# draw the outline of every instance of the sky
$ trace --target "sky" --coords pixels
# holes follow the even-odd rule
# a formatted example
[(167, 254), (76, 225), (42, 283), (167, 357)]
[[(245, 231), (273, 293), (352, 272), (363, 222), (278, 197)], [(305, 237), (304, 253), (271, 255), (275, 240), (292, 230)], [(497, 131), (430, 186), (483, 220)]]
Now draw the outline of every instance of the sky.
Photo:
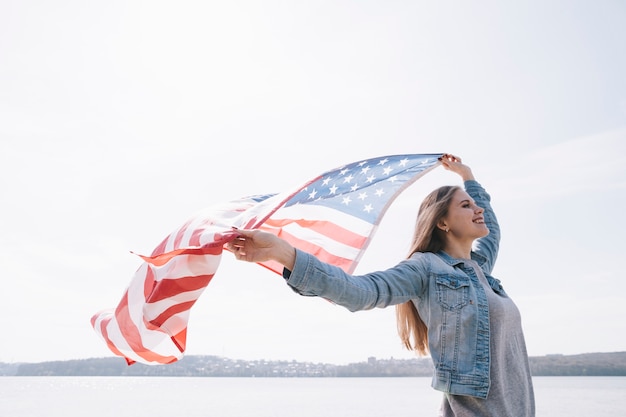
[[(529, 355), (624, 351), (626, 346), (626, 280), (624, 276), (626, 177), (626, 2), (561, 0), (515, 2), (353, 1), (110, 1), (106, 2), (5, 0), (0, 3), (0, 324), (0, 362), (34, 362), (113, 356), (89, 325), (92, 314), (116, 306), (141, 261), (134, 253), (149, 254), (161, 240), (201, 208), (247, 195), (282, 192), (345, 163), (383, 155), (450, 152), (463, 158), (490, 194), (504, 236), (494, 273), (521, 310)], [(296, 296), (278, 276), (257, 265), (237, 261), (227, 252), (213, 281), (191, 310), (186, 354), (223, 356), (238, 359), (293, 360), (342, 364), (363, 361), (370, 357), (408, 359), (416, 356), (400, 346), (393, 308), (351, 313), (322, 299)], [(420, 199), (438, 185), (461, 183), (457, 176), (439, 167), (403, 192), (389, 209), (355, 273), (363, 273), (393, 266), (406, 256)]]

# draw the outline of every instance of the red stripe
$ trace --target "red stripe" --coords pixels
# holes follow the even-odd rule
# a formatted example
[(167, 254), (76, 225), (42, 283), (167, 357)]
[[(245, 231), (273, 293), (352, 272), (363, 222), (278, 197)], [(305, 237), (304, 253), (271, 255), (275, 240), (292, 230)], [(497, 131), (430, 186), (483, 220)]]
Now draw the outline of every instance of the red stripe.
[[(123, 357), (125, 356), (122, 352), (118, 350), (115, 344), (110, 340), (106, 327), (110, 322), (112, 317), (108, 317), (101, 320), (100, 325), (100, 331), (107, 345), (112, 352), (117, 355)], [(92, 319), (92, 325), (96, 324), (95, 323), (95, 315)]]
[(330, 253), (324, 249), (310, 242), (299, 239), (296, 237), (281, 229), (276, 230), (268, 229), (271, 232), (286, 240), (295, 247), (311, 254), (323, 261), (339, 267), (346, 271), (352, 266), (354, 260), (338, 256)]
[(359, 249), (364, 245), (368, 238), (340, 226), (332, 222), (325, 221), (298, 219), (297, 220), (287, 219), (275, 220), (277, 219), (268, 219), (265, 224), (273, 227), (280, 228), (290, 224), (295, 223), (305, 229), (308, 229), (329, 237), (336, 241), (349, 246)]
[(193, 276), (188, 276), (177, 278), (166, 278), (159, 281), (147, 298), (145, 302), (152, 303), (157, 302), (168, 298), (173, 297), (185, 292), (194, 291), (201, 289), (207, 286), (213, 277), (214, 273), (210, 274)]
[(155, 248), (151, 254), (151, 256), (156, 256), (160, 254), (164, 253), (167, 243), (169, 239), (169, 236), (168, 236)]
[(172, 341), (182, 353), (185, 351), (186, 344), (187, 328), (185, 327), (182, 331), (172, 337)]
[(127, 291), (115, 311), (115, 317), (121, 332), (130, 348), (141, 358), (148, 362), (169, 363), (178, 360), (173, 356), (164, 356), (156, 354), (144, 346), (142, 342), (141, 335), (138, 328), (132, 320), (129, 312), (128, 303), (128, 296)]
[(154, 290), (154, 289), (156, 285), (154, 277), (154, 272), (151, 265), (147, 264), (149, 265), (146, 265), (146, 272), (144, 276), (143, 283), (144, 289), (143, 291), (144, 295), (144, 299), (147, 299)]
[[(277, 262), (273, 261), (266, 261), (268, 262), (259, 263), (259, 265), (268, 269), (269, 270), (282, 276), (283, 271), (285, 267), (281, 264)], [(352, 265), (352, 267), (348, 266), (345, 266), (341, 268), (347, 273), (351, 273), (352, 271), (356, 266), (357, 265)]]
[(195, 303), (197, 299), (194, 300), (177, 304), (170, 307), (164, 311), (157, 317), (154, 319), (149, 321), (149, 326), (146, 327), (154, 330), (158, 330), (163, 324), (173, 316), (179, 313), (189, 310)]
[(202, 235), (207, 229), (207, 227), (212, 225), (213, 221), (209, 220), (205, 220), (193, 231), (191, 236), (189, 240), (189, 246), (193, 247), (194, 246), (200, 246), (200, 238)]
[(174, 239), (173, 247), (176, 248), (180, 248), (181, 245), (180, 245), (185, 233), (193, 220), (190, 219), (179, 229)]
[[(227, 232), (223, 234), (215, 234), (216, 241), (201, 248), (184, 248), (150, 257), (140, 256), (148, 263), (143, 280), (143, 290), (146, 301), (156, 302), (181, 293), (201, 289), (207, 286), (214, 274), (184, 277), (176, 279), (165, 279), (155, 284), (154, 272), (152, 266), (163, 266), (176, 256), (184, 254), (195, 255), (221, 255), (223, 248), (223, 244), (236, 236), (234, 232)], [(127, 291), (115, 311), (115, 318), (120, 329), (122, 336), (132, 351), (147, 362), (172, 363), (178, 359), (174, 356), (163, 356), (151, 351), (143, 345), (140, 330), (131, 318), (128, 303), (128, 293)], [(168, 319), (175, 314), (188, 310), (198, 300), (194, 300), (173, 306), (164, 311), (151, 323), (145, 323), (146, 327), (155, 330)], [(111, 321), (110, 317), (101, 326), (101, 332), (110, 350), (116, 355), (125, 357), (108, 335), (105, 325)], [(186, 336), (186, 328), (170, 338), (181, 353), (185, 351)], [(163, 241), (159, 248), (161, 252), (167, 241)], [(135, 361), (126, 358), (129, 364)], [(158, 253), (157, 249), (152, 253)]]
[[(223, 248), (223, 244), (232, 239), (228, 239), (223, 242), (214, 242), (199, 248), (183, 248), (154, 256), (137, 255), (148, 263), (158, 267), (163, 266), (173, 258), (180, 255), (221, 255)], [(231, 238), (235, 238), (234, 234)]]

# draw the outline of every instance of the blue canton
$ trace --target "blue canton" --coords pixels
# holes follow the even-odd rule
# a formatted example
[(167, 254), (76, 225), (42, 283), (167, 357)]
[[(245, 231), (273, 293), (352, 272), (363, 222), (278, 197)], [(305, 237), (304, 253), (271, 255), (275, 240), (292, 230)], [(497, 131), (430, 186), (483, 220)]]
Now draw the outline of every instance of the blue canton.
[(375, 224), (395, 197), (406, 187), (420, 177), (419, 173), (435, 165), (440, 154), (418, 154), (416, 155), (399, 155), (370, 159), (350, 164), (328, 172), (315, 179), (287, 202), (284, 207), (303, 204), (326, 206), (362, 219), (370, 223)]

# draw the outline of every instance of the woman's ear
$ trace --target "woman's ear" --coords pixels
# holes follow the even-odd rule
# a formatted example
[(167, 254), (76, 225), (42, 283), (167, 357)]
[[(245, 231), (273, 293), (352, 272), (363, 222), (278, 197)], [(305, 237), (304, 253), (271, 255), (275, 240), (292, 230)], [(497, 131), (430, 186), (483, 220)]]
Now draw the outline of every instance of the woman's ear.
[(448, 231), (449, 233), (449, 228), (444, 220), (440, 220), (437, 224), (437, 227), (441, 230), (447, 233)]

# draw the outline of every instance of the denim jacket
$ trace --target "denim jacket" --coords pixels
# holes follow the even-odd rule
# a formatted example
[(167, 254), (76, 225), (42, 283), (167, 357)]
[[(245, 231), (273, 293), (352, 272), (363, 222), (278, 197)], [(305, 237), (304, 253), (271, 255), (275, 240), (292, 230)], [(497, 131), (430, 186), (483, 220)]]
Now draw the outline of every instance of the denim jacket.
[[(453, 394), (486, 398), (489, 389), (490, 351), (490, 334), (489, 311), (485, 292), (472, 266), (462, 259), (455, 259), (443, 252), (435, 253), (416, 253), (390, 269), (361, 275), (349, 275), (339, 268), (322, 262), (305, 252), (296, 249), (296, 260), (292, 271), (284, 270), (283, 274), (290, 286), (301, 295), (321, 296), (352, 311), (367, 310), (376, 307), (386, 307), (412, 300), (428, 328), (429, 348), (435, 369), (432, 382), (433, 388)], [(484, 211), (485, 222), (490, 230), (489, 235), (476, 241), (470, 257), (480, 266), (493, 290), (499, 294), (506, 295), (499, 281), (490, 275), (497, 256), (500, 237), (499, 226), (490, 204), (490, 197), (478, 182), (471, 180), (464, 183), (466, 191)]]

